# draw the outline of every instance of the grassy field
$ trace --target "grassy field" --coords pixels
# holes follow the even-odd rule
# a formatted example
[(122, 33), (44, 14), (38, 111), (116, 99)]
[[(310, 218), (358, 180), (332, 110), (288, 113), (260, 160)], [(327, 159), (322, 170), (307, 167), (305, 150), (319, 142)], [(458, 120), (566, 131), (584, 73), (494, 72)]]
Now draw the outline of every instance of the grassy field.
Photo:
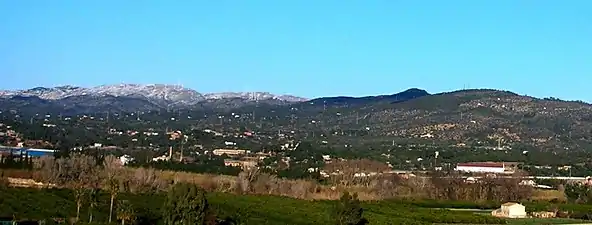
[[(209, 193), (208, 200), (214, 212), (220, 217), (233, 217), (246, 224), (269, 225), (273, 224), (282, 225), (292, 224), (296, 225), (331, 224), (332, 220), (329, 212), (335, 202), (327, 200), (321, 201), (310, 201), (274, 196), (251, 196), (220, 193)], [(54, 217), (68, 218), (75, 216), (76, 209), (72, 193), (68, 190), (45, 190), (22, 188), (8, 188), (0, 191), (0, 216), (15, 216), (19, 219), (46, 219)], [(405, 224), (412, 225), (416, 224), (451, 223), (495, 224), (506, 223), (502, 220), (488, 216), (477, 215), (469, 212), (455, 212), (447, 210), (439, 210), (412, 206), (407, 204), (384, 201), (376, 201), (372, 202), (363, 202), (364, 216), (373, 224)], [(145, 224), (160, 224), (161, 207), (165, 198), (162, 194), (142, 195), (121, 194), (120, 199), (128, 199), (136, 208), (138, 219)], [(109, 197), (105, 194), (100, 197), (100, 203), (94, 211), (95, 221), (107, 221)], [(88, 217), (88, 209), (85, 205), (82, 210), (81, 216), (84, 221)]]
[(549, 219), (542, 219), (533, 218), (529, 219), (508, 219), (508, 224), (513, 225), (538, 225), (565, 224), (583, 224), (588, 223), (591, 221), (587, 221), (572, 219), (557, 218)]
[[(507, 219), (506, 222), (507, 225), (557, 225), (566, 224), (564, 225), (571, 224), (577, 225), (580, 224), (592, 224), (590, 221), (586, 221), (574, 219), (554, 218), (545, 219), (539, 218), (529, 218), (527, 219)], [(434, 225), (450, 225), (450, 223), (437, 223)], [(476, 224), (453, 224), (456, 225), (478, 225)]]
[[(296, 225), (331, 224), (330, 209), (336, 202), (327, 200), (310, 201), (294, 199), (285, 197), (269, 196), (236, 195), (225, 193), (209, 193), (208, 200), (212, 209), (220, 218), (231, 217), (239, 220), (244, 224), (269, 225), (287, 225), (292, 224)], [(427, 203), (407, 201), (369, 201), (362, 204), (365, 211), (364, 215), (373, 225), (400, 224), (412, 225), (417, 224), (512, 224), (520, 225), (533, 224), (550, 224), (583, 223), (581, 221), (558, 219), (549, 220), (533, 219), (513, 219), (505, 220), (491, 217), (485, 213), (480, 214), (470, 211), (454, 211), (443, 209), (435, 209), (429, 205), (434, 203)], [(76, 208), (73, 198), (73, 194), (68, 190), (60, 190), (56, 189), (44, 190), (28, 188), (9, 188), (0, 191), (0, 216), (15, 216), (20, 219), (46, 219), (54, 217), (67, 218), (75, 216)], [(160, 209), (164, 201), (164, 194), (145, 194), (141, 195), (121, 194), (119, 198), (129, 200), (136, 210), (139, 224), (161, 224), (161, 213)], [(109, 203), (109, 196), (103, 193), (94, 214), (95, 221), (107, 221)], [(88, 207), (84, 206), (81, 214), (82, 220), (86, 220), (89, 214)], [(456, 208), (463, 208), (458, 205), (450, 204)]]

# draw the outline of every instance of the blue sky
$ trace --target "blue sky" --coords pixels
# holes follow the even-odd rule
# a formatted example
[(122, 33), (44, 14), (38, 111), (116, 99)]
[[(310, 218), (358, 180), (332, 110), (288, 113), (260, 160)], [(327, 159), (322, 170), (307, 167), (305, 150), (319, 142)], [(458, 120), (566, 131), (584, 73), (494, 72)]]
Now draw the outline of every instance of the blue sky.
[(0, 1), (0, 89), (21, 89), (39, 86), (71, 85), (88, 86), (119, 83), (179, 83), (202, 92), (233, 91), (265, 91), (309, 97), (343, 95), (356, 96), (395, 93), (411, 87), (421, 88), (433, 92), (449, 91), (465, 87), (503, 89), (539, 97), (554, 96), (566, 99), (579, 99), (592, 102), (592, 93), (589, 88), (592, 76), (592, 1), (586, 0), (456, 0), (448, 1), (432, 0), (355, 0), (248, 0), (182, 1), (60, 0)]

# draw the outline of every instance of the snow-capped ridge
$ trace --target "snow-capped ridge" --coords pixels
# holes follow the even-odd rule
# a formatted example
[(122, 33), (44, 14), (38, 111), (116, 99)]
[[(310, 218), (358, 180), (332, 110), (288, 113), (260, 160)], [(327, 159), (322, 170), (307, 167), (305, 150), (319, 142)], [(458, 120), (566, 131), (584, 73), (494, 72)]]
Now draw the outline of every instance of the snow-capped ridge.
[(205, 99), (211, 99), (215, 100), (217, 99), (238, 98), (253, 101), (264, 100), (268, 100), (270, 99), (291, 102), (299, 102), (308, 100), (308, 99), (300, 97), (289, 95), (276, 95), (269, 92), (221, 92), (217, 93), (212, 93), (204, 94)]
[(192, 89), (186, 88), (180, 85), (156, 84), (115, 84), (111, 85), (103, 85), (87, 88), (68, 85), (53, 87), (37, 87), (25, 90), (10, 91), (6, 90), (4, 91), (0, 90), (0, 96), (5, 98), (17, 96), (32, 97), (36, 97), (47, 100), (58, 100), (78, 96), (86, 96), (101, 97), (105, 96), (124, 97), (132, 97), (145, 98), (154, 103), (161, 105), (193, 105), (205, 100), (212, 100), (234, 98), (240, 98), (248, 101), (267, 100), (271, 99), (289, 102), (295, 102), (306, 101), (307, 99), (289, 95), (275, 95), (268, 92), (227, 92), (202, 94)]

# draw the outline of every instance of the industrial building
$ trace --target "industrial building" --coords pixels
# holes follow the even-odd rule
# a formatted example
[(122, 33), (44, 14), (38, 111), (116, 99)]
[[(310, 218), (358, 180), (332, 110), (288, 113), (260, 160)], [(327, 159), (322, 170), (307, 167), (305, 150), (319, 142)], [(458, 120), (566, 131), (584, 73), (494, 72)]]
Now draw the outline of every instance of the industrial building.
[(11, 155), (9, 154), (16, 155), (27, 155), (31, 157), (39, 157), (47, 155), (52, 155), (59, 150), (45, 149), (30, 148), (22, 147), (1, 146), (0, 147), (0, 154), (5, 155)]
[(472, 173), (505, 173), (507, 169), (504, 163), (492, 162), (472, 162), (468, 163), (458, 163), (455, 169), (456, 171)]

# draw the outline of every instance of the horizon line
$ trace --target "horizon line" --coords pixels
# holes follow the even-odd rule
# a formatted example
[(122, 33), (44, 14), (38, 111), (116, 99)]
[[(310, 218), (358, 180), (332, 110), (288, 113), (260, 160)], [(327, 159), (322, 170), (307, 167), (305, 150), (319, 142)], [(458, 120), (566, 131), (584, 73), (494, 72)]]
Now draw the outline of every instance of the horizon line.
[(192, 90), (202, 94), (210, 94), (233, 93), (267, 93), (275, 95), (284, 95), (302, 98), (309, 100), (324, 98), (347, 97), (354, 98), (373, 97), (393, 95), (402, 93), (414, 89), (424, 91), (431, 95), (443, 94), (461, 91), (482, 90), (488, 90), (508, 92), (518, 95), (527, 97), (538, 98), (536, 99), (555, 98), (563, 101), (578, 102), (583, 102), (588, 104), (592, 103), (580, 99), (574, 100), (566, 99), (550, 96), (546, 96), (542, 97), (523, 94), (513, 91), (504, 89), (488, 88), (480, 87), (482, 88), (468, 88), (465, 84), (463, 88), (450, 90), (431, 93), (427, 90), (422, 88), (412, 87), (396, 92), (392, 93), (364, 94), (366, 95), (350, 95), (330, 94), (322, 96), (314, 96), (310, 97), (306, 96), (302, 96), (286, 93), (276, 93), (268, 91), (229, 91), (207, 92), (201, 92), (191, 87), (184, 86), (183, 84), (151, 83), (126, 83), (122, 82), (120, 83), (104, 84), (89, 86), (67, 84), (57, 85), (51, 87), (45, 86), (36, 86), (25, 89), (0, 89), (0, 91), (15, 92), (20, 91), (24, 91), (36, 88), (52, 88), (65, 87), (88, 88), (93, 88), (103, 86), (132, 85), (143, 86), (158, 85), (180, 87), (184, 89)]

